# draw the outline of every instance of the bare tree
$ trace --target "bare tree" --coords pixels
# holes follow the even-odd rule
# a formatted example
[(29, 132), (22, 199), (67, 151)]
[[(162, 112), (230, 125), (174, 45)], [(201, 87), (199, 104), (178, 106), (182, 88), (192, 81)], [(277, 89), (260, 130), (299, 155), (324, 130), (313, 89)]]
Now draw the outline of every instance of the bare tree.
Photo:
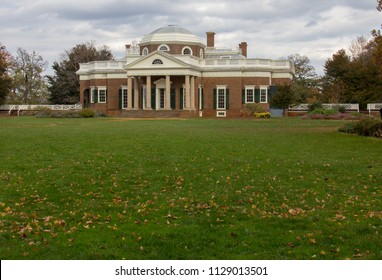
[(46, 60), (45, 62), (42, 57), (34, 51), (32, 53), (28, 53), (25, 49), (18, 48), (13, 71), (14, 84), (13, 85), (14, 88), (12, 97), (13, 101), (17, 101), (21, 102), (25, 104), (44, 101), (42, 100), (47, 98), (47, 88), (46, 83), (42, 74), (46, 69), (48, 64)]
[(361, 58), (368, 50), (369, 41), (364, 37), (362, 35), (361, 37), (357, 37), (357, 39), (353, 40), (350, 45), (349, 48), (349, 50), (351, 54), (353, 59)]
[(310, 59), (304, 55), (302, 56), (298, 54), (294, 54), (289, 56), (288, 55), (288, 59), (294, 63), (295, 69), (295, 73), (293, 78), (293, 82), (291, 86), (291, 91), (294, 96), (294, 102), (299, 103), (304, 103), (316, 98), (315, 95), (317, 91), (318, 76), (315, 71), (315, 69), (310, 63)]

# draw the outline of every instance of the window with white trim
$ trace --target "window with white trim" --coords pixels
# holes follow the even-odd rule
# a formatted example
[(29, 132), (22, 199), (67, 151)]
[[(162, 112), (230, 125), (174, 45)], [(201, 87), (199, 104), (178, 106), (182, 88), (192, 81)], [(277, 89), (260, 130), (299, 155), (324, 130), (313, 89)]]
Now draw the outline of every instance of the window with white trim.
[(260, 103), (267, 103), (268, 101), (268, 87), (266, 86), (260, 86)]
[(160, 45), (158, 48), (159, 52), (160, 51), (166, 52), (171, 50), (170, 49), (168, 45), (162, 44), (164, 45)]
[(217, 117), (226, 117), (226, 111), (217, 111)]
[(255, 87), (253, 86), (245, 86), (245, 103), (254, 103), (255, 101)]
[(126, 109), (128, 105), (128, 99), (127, 88), (122, 88), (122, 109)]
[(98, 103), (106, 103), (107, 97), (107, 92), (106, 88), (99, 88), (98, 91)]
[(217, 102), (216, 106), (217, 110), (225, 110), (226, 108), (226, 87), (220, 86), (222, 87), (217, 87)]
[(160, 59), (157, 59), (153, 60), (152, 64), (155, 65), (155, 64), (158, 65), (162, 65), (163, 63), (164, 62)]
[(149, 51), (147, 47), (145, 47), (142, 52), (142, 55), (145, 56), (149, 54)]
[(188, 47), (184, 47), (182, 51), (182, 54), (185, 55), (192, 55), (192, 49)]
[(165, 89), (159, 89), (159, 107), (160, 109), (164, 109), (165, 107)]
[(186, 106), (186, 88), (185, 84), (183, 84), (182, 89), (183, 93), (182, 91), (183, 101), (182, 99), (183, 104), (182, 108), (185, 108)]

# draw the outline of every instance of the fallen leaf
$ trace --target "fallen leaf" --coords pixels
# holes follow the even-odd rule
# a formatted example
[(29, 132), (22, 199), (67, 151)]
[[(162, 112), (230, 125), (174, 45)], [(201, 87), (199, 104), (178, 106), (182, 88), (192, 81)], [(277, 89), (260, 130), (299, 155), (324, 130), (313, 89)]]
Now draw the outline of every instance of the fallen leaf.
[(303, 209), (299, 208), (294, 208), (296, 209), (290, 209), (289, 208), (288, 213), (293, 216), (304, 213), (305, 211)]
[(288, 247), (293, 248), (295, 247), (295, 244), (293, 242), (289, 242), (287, 245)]
[(336, 214), (335, 219), (338, 220), (344, 220), (347, 218), (341, 214)]
[(360, 258), (365, 256), (369, 254), (370, 253), (368, 250), (363, 253), (359, 253), (354, 255), (355, 258)]

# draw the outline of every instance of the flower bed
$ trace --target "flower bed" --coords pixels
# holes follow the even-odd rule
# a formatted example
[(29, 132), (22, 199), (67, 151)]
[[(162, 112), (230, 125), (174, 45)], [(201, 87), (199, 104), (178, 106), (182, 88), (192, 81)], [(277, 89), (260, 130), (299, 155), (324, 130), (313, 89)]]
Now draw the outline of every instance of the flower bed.
[(265, 112), (261, 113), (254, 113), (254, 117), (257, 118), (270, 118), (271, 116), (272, 115), (268, 112)]

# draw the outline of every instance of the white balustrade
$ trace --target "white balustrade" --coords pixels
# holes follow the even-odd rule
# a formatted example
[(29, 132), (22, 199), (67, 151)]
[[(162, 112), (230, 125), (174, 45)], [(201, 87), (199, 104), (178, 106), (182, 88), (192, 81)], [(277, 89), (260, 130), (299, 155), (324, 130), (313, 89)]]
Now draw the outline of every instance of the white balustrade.
[(75, 110), (81, 110), (83, 105), (79, 104), (72, 104), (54, 105), (38, 104), (24, 105), (26, 104), (18, 105), (10, 104), (6, 104), (4, 105), (0, 105), (0, 111), (8, 111), (8, 115), (12, 113), (12, 111), (17, 111), (17, 112), (19, 116), (20, 111), (32, 111), (46, 108), (49, 109), (56, 111)]
[(367, 104), (367, 109), (369, 112), (369, 116), (371, 113), (371, 111), (378, 111), (382, 109), (382, 103), (369, 103), (371, 104)]
[[(348, 111), (355, 111), (359, 112), (359, 104), (341, 103), (343, 104), (334, 103), (330, 103), (332, 104), (322, 104), (322, 107), (326, 109), (338, 109), (339, 107), (343, 107)], [(294, 111), (308, 111), (309, 109), (310, 104), (301, 104), (297, 105), (291, 106), (290, 105), (289, 110)]]

